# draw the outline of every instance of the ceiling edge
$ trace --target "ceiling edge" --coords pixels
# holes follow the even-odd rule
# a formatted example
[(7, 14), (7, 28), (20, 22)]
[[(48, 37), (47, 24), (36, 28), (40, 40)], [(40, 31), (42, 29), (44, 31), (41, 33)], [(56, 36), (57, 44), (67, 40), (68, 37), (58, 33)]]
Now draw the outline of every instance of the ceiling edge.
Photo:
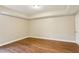
[(40, 17), (29, 19), (32, 20), (40, 19), (51, 18), (61, 17), (68, 16), (75, 16), (75, 14), (70, 14), (66, 15), (57, 15), (53, 16), (55, 15), (51, 16), (53, 15), (49, 16)]
[[(50, 13), (48, 13), (52, 15), (41, 16), (39, 17), (27, 17), (25, 14), (24, 17), (22, 15), (21, 17), (21, 13), (19, 13), (8, 8), (3, 6), (0, 6), (2, 8), (3, 12), (8, 12), (6, 13), (2, 13), (2, 11), (0, 11), (0, 14), (3, 15), (7, 16), (14, 17), (22, 19), (29, 20), (40, 19), (49, 18), (56, 17), (69, 16), (77, 14), (77, 12), (72, 14), (64, 14), (58, 15), (54, 15)], [(7, 10), (12, 12), (13, 13), (9, 14), (10, 12), (5, 11)], [(4, 9), (5, 9), (5, 10), (4, 11)], [(79, 12), (79, 11), (78, 10), (78, 12)], [(16, 13), (17, 13), (17, 14), (16, 15)], [(20, 15), (19, 15), (19, 14), (20, 14)]]

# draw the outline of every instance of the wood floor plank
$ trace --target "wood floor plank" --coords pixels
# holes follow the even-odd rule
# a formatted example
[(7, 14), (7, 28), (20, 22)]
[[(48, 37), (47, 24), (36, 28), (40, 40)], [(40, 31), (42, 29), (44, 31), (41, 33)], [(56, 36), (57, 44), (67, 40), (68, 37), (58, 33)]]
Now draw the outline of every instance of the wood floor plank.
[(79, 51), (79, 45), (75, 44), (77, 43), (65, 42), (61, 41), (49, 40), (41, 39), (37, 38), (33, 38), (29, 37), (29, 38), (24, 39), (14, 42), (10, 44), (5, 45), (0, 47), (0, 53), (78, 53)]

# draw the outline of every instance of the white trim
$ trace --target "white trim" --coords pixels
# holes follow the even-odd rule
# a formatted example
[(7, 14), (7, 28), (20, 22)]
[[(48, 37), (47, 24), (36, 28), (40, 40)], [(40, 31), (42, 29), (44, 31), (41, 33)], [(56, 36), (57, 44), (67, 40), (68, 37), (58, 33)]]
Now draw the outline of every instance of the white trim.
[(19, 38), (15, 40), (10, 41), (2, 44), (0, 44), (0, 46), (6, 45), (17, 41), (21, 40), (25, 38), (30, 38), (28, 37), (36, 38), (44, 39), (51, 40), (61, 41), (66, 42), (70, 42), (79, 44), (79, 42), (67, 40), (59, 39), (50, 38), (42, 37), (37, 37), (31, 36), (27, 36), (27, 37)]
[(28, 35), (27, 37), (19, 38), (15, 40), (10, 41), (2, 44), (0, 44), (0, 46), (6, 45), (17, 41), (21, 40), (25, 38), (28, 38)]
[(78, 40), (76, 43), (79, 45), (79, 44)]
[(31, 36), (29, 37), (36, 38), (45, 39), (50, 40), (54, 40), (58, 41), (69, 42), (76, 43), (76, 41), (67, 40), (59, 39), (50, 38), (44, 37), (37, 37)]

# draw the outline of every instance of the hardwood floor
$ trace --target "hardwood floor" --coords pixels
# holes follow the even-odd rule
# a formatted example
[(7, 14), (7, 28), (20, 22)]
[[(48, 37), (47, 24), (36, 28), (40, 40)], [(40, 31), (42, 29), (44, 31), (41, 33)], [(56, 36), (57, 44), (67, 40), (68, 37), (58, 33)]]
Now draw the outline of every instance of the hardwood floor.
[(37, 38), (33, 38), (29, 37), (31, 38), (27, 38), (13, 43), (6, 45), (0, 47), (0, 53), (74, 53), (79, 52), (79, 45), (75, 44), (76, 43), (66, 42), (58, 41), (50, 40), (46, 40)]

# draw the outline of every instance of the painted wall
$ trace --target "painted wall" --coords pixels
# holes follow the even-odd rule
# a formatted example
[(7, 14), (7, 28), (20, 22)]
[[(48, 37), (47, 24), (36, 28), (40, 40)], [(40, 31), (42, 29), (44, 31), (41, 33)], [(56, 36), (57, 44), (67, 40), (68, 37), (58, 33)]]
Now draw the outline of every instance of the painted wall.
[(28, 35), (28, 28), (27, 30), (28, 25), (28, 21), (26, 20), (13, 17), (8, 16), (0, 15), (0, 44), (6, 43), (11, 41), (25, 37), (29, 36)]
[(75, 28), (75, 17), (73, 16), (62, 16), (60, 17), (47, 18), (41, 19), (30, 20), (29, 23), (29, 36), (33, 37), (42, 38), (47, 38), (59, 40), (71, 41), (75, 41), (75, 32), (74, 34)]
[(74, 16), (63, 16), (59, 17), (45, 18), (41, 19), (29, 20), (30, 21), (22, 19), (8, 16), (0, 15), (0, 44), (2, 44), (15, 40), (25, 37), (34, 37), (41, 38), (45, 38), (49, 39), (47, 38), (58, 40), (74, 41), (75, 41), (74, 32), (75, 31), (74, 28), (75, 30), (74, 21), (75, 21)]
[(75, 18), (75, 22), (76, 28), (76, 41), (79, 45), (79, 13), (78, 13)]

